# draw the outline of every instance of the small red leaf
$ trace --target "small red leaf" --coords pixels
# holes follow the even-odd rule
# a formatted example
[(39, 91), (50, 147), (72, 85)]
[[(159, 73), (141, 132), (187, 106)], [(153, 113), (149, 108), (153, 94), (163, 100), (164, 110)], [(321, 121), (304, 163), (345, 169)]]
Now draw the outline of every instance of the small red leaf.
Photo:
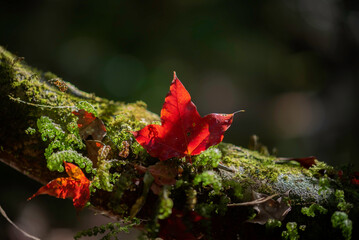
[(42, 194), (47, 194), (55, 197), (64, 199), (67, 198), (73, 198), (73, 204), (76, 209), (82, 209), (88, 201), (90, 196), (89, 186), (90, 182), (81, 170), (80, 168), (75, 165), (70, 163), (64, 162), (66, 171), (69, 177), (65, 178), (57, 178), (51, 181), (46, 185), (42, 187), (32, 196), (27, 200), (30, 200), (35, 197)]
[(294, 161), (298, 162), (301, 166), (307, 169), (308, 169), (314, 165), (316, 164), (316, 162), (317, 158), (313, 156), (309, 156), (311, 157), (299, 158), (279, 158), (280, 161)]
[(161, 111), (161, 125), (156, 125), (152, 124), (147, 126), (139, 131), (133, 133), (136, 139), (147, 151), (153, 157), (157, 157), (162, 161), (174, 157), (180, 158), (186, 156), (189, 160), (191, 155), (197, 155), (211, 146), (218, 144), (223, 140), (223, 134), (230, 126), (233, 120), (234, 114), (216, 114), (214, 113), (201, 117), (191, 99), (191, 97), (174, 72), (174, 78), (170, 87), (170, 90), (165, 99), (165, 102)]
[(91, 136), (93, 141), (94, 140), (102, 141), (102, 140), (106, 134), (106, 129), (104, 123), (99, 118), (95, 117), (93, 113), (90, 113), (82, 109), (76, 111), (71, 112), (78, 117), (77, 124), (78, 124), (79, 132), (83, 140), (87, 140)]
[(359, 172), (354, 172), (351, 180), (351, 184), (359, 186)]

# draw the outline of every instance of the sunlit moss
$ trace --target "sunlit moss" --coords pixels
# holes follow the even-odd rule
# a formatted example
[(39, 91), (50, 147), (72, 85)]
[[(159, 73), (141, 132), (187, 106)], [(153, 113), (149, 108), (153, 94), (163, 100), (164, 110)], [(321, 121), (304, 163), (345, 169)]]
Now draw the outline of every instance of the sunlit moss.
[(88, 173), (92, 173), (93, 167), (92, 169), (92, 164), (91, 160), (86, 157), (83, 156), (77, 152), (72, 150), (63, 150), (65, 151), (61, 151), (51, 154), (48, 159), (48, 167), (51, 171), (53, 169), (57, 170), (57, 166), (62, 164), (64, 162), (62, 161), (70, 162), (74, 162), (81, 168), (85, 168), (86, 172)]
[(111, 167), (113, 167), (118, 164), (122, 165), (126, 163), (122, 161), (110, 161), (102, 160), (98, 165), (97, 169), (96, 170), (96, 174), (92, 182), (92, 186), (96, 187), (96, 188), (111, 192), (113, 189), (114, 185), (118, 180), (120, 178), (121, 174), (117, 172), (111, 173), (110, 171)]
[(196, 167), (202, 167), (206, 169), (211, 169), (216, 168), (219, 166), (218, 165), (222, 159), (222, 154), (220, 150), (215, 146), (208, 148), (207, 150), (198, 155), (194, 157), (193, 158), (193, 166)]
[[(47, 160), (47, 167), (52, 171), (64, 171), (63, 162), (66, 159), (71, 162), (74, 160), (82, 168), (87, 167), (87, 171), (91, 171), (91, 167), (90, 160), (73, 151), (69, 151), (67, 150), (81, 149), (85, 146), (79, 136), (76, 128), (72, 128), (70, 122), (67, 128), (68, 131), (64, 131), (59, 124), (56, 124), (53, 120), (46, 116), (41, 116), (37, 121), (37, 127), (43, 141), (49, 141), (49, 144), (45, 150), (45, 157)], [(55, 150), (61, 151), (60, 153), (54, 154)]]
[(210, 185), (213, 189), (216, 194), (218, 194), (222, 188), (222, 184), (221, 180), (217, 174), (212, 171), (206, 171), (202, 173), (196, 175), (193, 181), (193, 183), (195, 186), (200, 184), (201, 183), (203, 187)]

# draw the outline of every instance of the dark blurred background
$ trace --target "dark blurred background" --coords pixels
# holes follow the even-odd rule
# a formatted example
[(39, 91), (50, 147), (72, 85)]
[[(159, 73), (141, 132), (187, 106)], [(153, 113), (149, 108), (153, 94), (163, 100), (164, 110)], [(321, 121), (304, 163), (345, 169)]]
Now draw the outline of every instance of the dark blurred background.
[[(201, 115), (216, 112), (230, 113), (245, 108), (245, 113), (236, 115), (234, 123), (225, 136), (224, 141), (247, 147), (250, 135), (257, 134), (268, 149), (277, 148), (278, 156), (295, 157), (315, 156), (320, 160), (334, 165), (353, 164), (358, 169), (357, 158), (354, 154), (358, 143), (357, 133), (358, 128), (354, 123), (358, 102), (356, 81), (359, 75), (359, 1), (331, 0), (250, 0), (246, 1), (230, 0), (188, 0), (174, 1), (168, 0), (146, 1), (131, 0), (85, 1), (71, 0), (31, 1), (1, 0), (0, 5), (0, 44), (19, 56), (24, 56), (28, 64), (43, 70), (51, 71), (76, 85), (83, 90), (95, 93), (99, 96), (127, 102), (142, 100), (148, 104), (149, 110), (159, 114), (174, 71), (189, 91)], [(20, 177), (9, 168), (1, 164), (0, 169), (2, 178), (8, 175), (21, 180), (9, 190), (10, 186), (1, 181), (1, 205), (8, 205), (9, 215), (19, 219), (30, 203), (24, 202), (40, 185)], [(54, 199), (55, 203), (71, 209), (71, 203)], [(48, 218), (53, 218), (55, 214), (47, 209), (46, 214)], [(1, 227), (1, 234), (7, 235), (8, 228)], [(48, 208), (48, 197), (40, 208)]]

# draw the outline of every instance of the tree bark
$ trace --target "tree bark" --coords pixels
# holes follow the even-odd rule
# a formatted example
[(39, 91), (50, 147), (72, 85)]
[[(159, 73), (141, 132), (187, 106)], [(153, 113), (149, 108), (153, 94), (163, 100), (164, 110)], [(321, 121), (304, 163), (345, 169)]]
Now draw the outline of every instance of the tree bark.
[[(123, 123), (134, 122), (151, 123), (160, 121), (159, 116), (146, 110), (146, 104), (139, 102), (126, 104), (105, 99), (81, 91), (69, 83), (65, 82), (67, 90), (53, 84), (57, 80), (62, 83), (61, 79), (51, 73), (45, 73), (30, 67), (22, 60), (0, 47), (0, 110), (1, 114), (0, 155), (1, 161), (29, 177), (43, 184), (64, 174), (54, 171), (50, 171), (47, 167), (44, 152), (49, 143), (42, 140), (40, 133), (30, 134), (25, 132), (30, 127), (37, 130), (36, 121), (43, 116), (48, 116), (66, 130), (65, 119), (73, 118), (71, 112), (75, 109), (75, 105), (81, 101), (85, 101), (93, 105), (98, 111), (99, 118), (103, 120), (107, 126), (109, 139), (116, 139), (116, 130), (127, 131), (118, 127)], [(221, 165), (212, 169), (225, 182), (233, 181), (241, 186), (243, 198), (232, 197), (233, 185), (228, 185), (222, 196), (230, 197), (229, 203), (239, 199), (244, 202), (253, 200), (252, 191), (258, 192), (269, 195), (276, 194), (283, 196), (288, 190), (292, 209), (283, 222), (293, 221), (306, 224), (309, 229), (304, 235), (309, 239), (319, 235), (309, 232), (316, 228), (324, 231), (328, 226), (332, 229), (330, 221), (330, 214), (313, 218), (306, 217), (300, 213), (300, 209), (313, 203), (318, 203), (334, 212), (337, 204), (334, 195), (336, 188), (345, 190), (346, 197), (355, 205), (350, 215), (354, 222), (358, 219), (352, 215), (358, 213), (357, 204), (359, 199), (354, 186), (343, 187), (341, 183), (334, 179), (329, 179), (330, 187), (326, 189), (326, 194), (321, 194), (319, 180), (325, 174), (334, 175), (334, 170), (329, 166), (320, 162), (309, 170), (293, 164), (281, 164), (276, 157), (266, 155), (227, 143), (222, 143), (213, 148), (220, 152)], [(228, 207), (223, 216), (213, 213), (212, 229), (215, 222), (219, 226), (216, 232), (212, 231), (212, 237), (226, 236), (230, 239), (239, 236), (243, 239), (255, 238), (259, 239), (280, 238), (280, 232), (268, 232), (263, 225), (245, 222), (251, 212), (252, 207)], [(131, 208), (142, 193), (143, 184), (129, 186), (130, 190), (126, 190), (118, 196), (116, 185), (113, 191), (98, 190), (91, 195), (91, 206), (94, 210), (117, 219), (127, 216)], [(128, 164), (120, 169), (120, 173), (132, 179), (141, 179), (141, 175), (133, 169), (133, 163), (148, 166), (158, 161), (145, 154), (134, 154), (133, 152), (122, 159)], [(150, 193), (145, 204), (137, 215), (144, 219), (154, 218), (153, 204), (148, 203), (159, 198), (154, 194)], [(171, 195), (175, 206), (185, 206), (189, 200), (188, 196), (174, 189)], [(190, 182), (189, 186), (197, 190), (197, 204), (205, 202), (208, 197), (208, 187), (201, 189)], [(186, 170), (190, 169), (199, 175), (203, 167), (197, 168), (181, 162)], [(340, 230), (333, 229), (324, 233), (329, 235), (334, 234), (341, 236)], [(318, 224), (317, 218), (325, 220), (326, 224)], [(122, 211), (117, 210), (119, 205), (127, 207)], [(129, 144), (134, 144), (134, 139), (130, 139)], [(176, 178), (181, 180), (181, 175)]]

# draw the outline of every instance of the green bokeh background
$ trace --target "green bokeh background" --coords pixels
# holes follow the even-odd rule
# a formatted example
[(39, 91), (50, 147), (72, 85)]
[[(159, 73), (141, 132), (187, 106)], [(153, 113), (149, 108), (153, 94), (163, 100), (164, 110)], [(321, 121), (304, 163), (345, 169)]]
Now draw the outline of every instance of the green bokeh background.
[[(247, 146), (250, 135), (257, 134), (268, 149), (277, 148), (278, 156), (289, 157), (304, 157), (312, 155), (323, 161), (336, 165), (351, 164), (358, 168), (355, 152), (358, 145), (356, 117), (358, 98), (356, 93), (359, 68), (359, 2), (339, 0), (255, 0), (248, 1), (222, 0), (186, 0), (178, 1), (168, 0), (146, 1), (130, 0), (84, 1), (74, 0), (70, 1), (58, 0), (8, 1), (0, 0), (0, 44), (19, 56), (25, 56), (27, 63), (40, 69), (51, 71), (76, 85), (83, 90), (95, 93), (99, 96), (127, 102), (142, 100), (148, 104), (149, 110), (159, 114), (174, 71), (189, 91), (201, 115), (216, 112), (230, 113), (244, 108), (246, 112), (236, 116), (233, 124), (223, 140), (242, 146)], [(14, 199), (20, 187), (12, 186), (13, 197), (1, 197), (1, 204), (7, 205), (14, 217), (19, 213), (22, 202), (6, 203), (10, 199)], [(30, 190), (26, 187), (22, 201), (36, 190), (37, 184), (20, 182), (19, 186), (35, 184)], [(1, 164), (0, 172), (14, 171)], [(1, 182), (1, 188), (5, 191), (10, 187)]]

